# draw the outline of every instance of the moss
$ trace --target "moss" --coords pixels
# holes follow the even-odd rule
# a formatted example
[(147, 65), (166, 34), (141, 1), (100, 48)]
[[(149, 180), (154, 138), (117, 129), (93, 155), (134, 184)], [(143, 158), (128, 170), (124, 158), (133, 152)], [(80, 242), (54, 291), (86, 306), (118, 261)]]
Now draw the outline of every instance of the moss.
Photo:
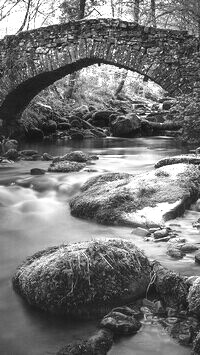
[[(173, 218), (187, 207), (198, 198), (198, 194), (200, 183), (200, 171), (196, 166), (192, 165), (188, 166), (179, 164), (176, 166), (170, 166), (148, 173), (140, 175), (118, 174), (113, 173), (102, 175), (89, 179), (83, 186), (80, 194), (76, 195), (70, 202), (71, 212), (73, 216), (89, 219), (93, 219), (99, 223), (108, 224), (131, 224), (131, 217), (126, 218), (127, 214), (137, 213), (146, 207), (154, 208), (161, 203), (166, 203), (168, 208), (163, 214), (168, 220), (172, 215), (168, 214), (171, 210), (170, 204), (177, 203), (177, 207), (173, 212)], [(178, 206), (178, 200), (180, 202), (181, 206)]]
[(65, 245), (48, 249), (35, 254), (24, 262), (18, 269), (13, 279), (13, 283), (15, 290), (23, 296), (30, 304), (51, 312), (81, 316), (92, 313), (97, 314), (102, 305), (107, 306), (119, 305), (144, 294), (150, 278), (150, 266), (148, 260), (141, 250), (136, 247), (133, 243), (120, 239), (107, 239), (103, 241), (95, 241)]

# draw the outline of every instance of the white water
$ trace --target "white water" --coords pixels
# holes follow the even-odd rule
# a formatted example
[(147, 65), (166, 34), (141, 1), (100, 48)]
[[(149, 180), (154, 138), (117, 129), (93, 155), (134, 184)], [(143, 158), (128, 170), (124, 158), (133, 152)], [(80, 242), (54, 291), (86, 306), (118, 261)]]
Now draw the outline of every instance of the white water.
[[(28, 256), (39, 250), (50, 246), (73, 241), (87, 240), (92, 238), (105, 236), (114, 237), (118, 236), (132, 240), (145, 251), (148, 256), (161, 261), (165, 265), (172, 269), (188, 275), (199, 274), (200, 268), (194, 262), (194, 255), (190, 254), (182, 260), (175, 261), (166, 255), (166, 243), (156, 244), (149, 242), (145, 242), (142, 237), (131, 234), (130, 228), (104, 226), (72, 217), (69, 210), (68, 201), (77, 192), (84, 181), (95, 174), (107, 171), (116, 171), (134, 173), (152, 169), (155, 162), (166, 155), (177, 155), (184, 150), (170, 139), (163, 138), (149, 139), (120, 139), (90, 140), (73, 146), (69, 144), (30, 146), (28, 148), (37, 149), (41, 152), (48, 152), (54, 155), (61, 155), (71, 150), (81, 149), (94, 154), (99, 154), (101, 158), (90, 167), (98, 172), (82, 172), (70, 174), (56, 174), (50, 173), (38, 177), (29, 175), (30, 168), (37, 167), (47, 168), (48, 162), (20, 162), (5, 168), (0, 169), (0, 306), (1, 313), (0, 330), (0, 354), (7, 355), (32, 355), (53, 354), (62, 346), (71, 341), (90, 334), (96, 329), (96, 322), (79, 323), (69, 322), (65, 319), (56, 318), (30, 308), (12, 291), (11, 278), (17, 266)], [(162, 354), (187, 355), (191, 351), (176, 344), (157, 324), (151, 325), (144, 323), (142, 330), (134, 337), (126, 338), (117, 343), (111, 351), (109, 355), (128, 355), (133, 353), (137, 355)], [(185, 218), (179, 218), (177, 222), (181, 227), (176, 227), (188, 241), (200, 242), (199, 231), (192, 227), (192, 223), (200, 217), (199, 212), (190, 211), (185, 214)]]

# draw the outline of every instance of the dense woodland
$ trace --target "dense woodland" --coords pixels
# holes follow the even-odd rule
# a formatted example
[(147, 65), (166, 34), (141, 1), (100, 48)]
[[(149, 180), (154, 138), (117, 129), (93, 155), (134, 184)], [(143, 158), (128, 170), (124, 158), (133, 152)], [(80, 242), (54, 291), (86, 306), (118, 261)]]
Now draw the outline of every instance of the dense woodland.
[[(118, 18), (129, 21), (133, 21), (145, 26), (151, 26), (161, 28), (187, 31), (191, 34), (198, 37), (200, 36), (200, 0), (194, 0), (189, 1), (183, 0), (103, 0), (99, 1), (93, 0), (60, 0), (56, 1), (42, 0), (2, 0), (0, 6), (0, 29), (2, 38), (5, 34), (16, 34), (23, 31), (52, 24), (84, 19), (105, 17)], [(144, 77), (139, 74), (130, 72), (126, 70), (106, 65), (97, 66), (93, 66), (71, 74), (52, 85), (38, 95), (29, 106), (24, 114), (24, 119), (25, 123), (36, 124), (38, 112), (34, 113), (36, 104), (38, 101), (51, 106), (62, 115), (63, 112), (68, 112), (82, 105), (92, 105), (98, 109), (110, 109), (110, 100), (120, 96), (130, 100), (140, 97), (144, 100), (149, 100), (157, 102), (163, 94), (162, 88), (151, 82), (146, 82)], [(189, 97), (183, 96), (177, 98), (176, 106), (172, 111), (169, 118), (180, 121), (184, 125), (182, 137), (186, 141), (196, 142), (199, 141), (200, 124), (198, 115), (199, 111), (199, 104), (198, 95), (197, 93)], [(16, 23), (11, 21), (15, 13), (19, 14), (20, 21)], [(11, 22), (13, 23), (13, 27), (9, 27)]]

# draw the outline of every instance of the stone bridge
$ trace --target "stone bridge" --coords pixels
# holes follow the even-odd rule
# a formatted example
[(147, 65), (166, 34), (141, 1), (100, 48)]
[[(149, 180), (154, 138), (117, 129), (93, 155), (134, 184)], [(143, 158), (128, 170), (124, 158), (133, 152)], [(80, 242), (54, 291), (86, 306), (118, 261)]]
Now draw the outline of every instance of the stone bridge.
[(73, 72), (96, 63), (102, 63), (114, 65), (120, 68), (125, 68), (139, 73), (161, 85), (171, 96), (192, 91), (194, 86), (200, 79), (200, 65), (199, 42), (195, 37), (190, 36), (187, 32), (150, 28), (116, 19), (93, 19), (77, 21), (45, 27), (21, 33), (15, 36), (7, 36), (0, 41), (0, 116), (5, 126), (15, 126), (18, 122), (23, 111), (35, 95), (57, 80)]

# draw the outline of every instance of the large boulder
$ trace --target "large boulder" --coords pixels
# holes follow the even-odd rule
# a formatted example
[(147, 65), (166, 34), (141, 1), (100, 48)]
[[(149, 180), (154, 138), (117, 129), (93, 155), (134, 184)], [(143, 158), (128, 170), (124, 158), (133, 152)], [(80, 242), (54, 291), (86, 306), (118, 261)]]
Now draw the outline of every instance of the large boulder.
[(30, 257), (19, 267), (14, 276), (13, 283), (15, 289), (28, 303), (41, 309), (50, 312), (84, 318), (100, 315), (104, 315), (116, 305), (122, 305), (144, 296), (150, 280), (150, 273), (151, 269), (149, 261), (142, 251), (135, 246), (132, 242), (118, 238), (116, 239), (94, 240), (85, 242), (63, 245), (49, 248), (39, 252)]
[(57, 123), (56, 122), (52, 120), (49, 120), (47, 121), (42, 124), (42, 130), (45, 135), (48, 135), (56, 132), (57, 127)]
[(190, 288), (188, 296), (189, 310), (193, 313), (199, 317), (200, 317), (200, 277), (198, 277), (194, 282), (192, 286)]
[(109, 125), (109, 119), (110, 115), (114, 112), (113, 111), (105, 110), (101, 110), (103, 111), (98, 111), (93, 113), (91, 123), (96, 126), (99, 127), (104, 127)]
[(134, 135), (138, 133), (141, 127), (141, 121), (137, 115), (133, 113), (125, 116), (118, 116), (115, 120), (110, 123), (111, 133), (112, 131), (113, 136), (120, 137), (134, 136)]
[(147, 227), (160, 226), (167, 220), (174, 218), (183, 213), (186, 208), (198, 198), (200, 179), (200, 172), (198, 168), (193, 165), (178, 164), (173, 166), (168, 166), (146, 173), (134, 176), (129, 174), (117, 173), (110, 173), (94, 177), (88, 180), (82, 187), (81, 192), (72, 199), (70, 203), (71, 211), (72, 215), (80, 218), (91, 219), (103, 224), (114, 224)]

